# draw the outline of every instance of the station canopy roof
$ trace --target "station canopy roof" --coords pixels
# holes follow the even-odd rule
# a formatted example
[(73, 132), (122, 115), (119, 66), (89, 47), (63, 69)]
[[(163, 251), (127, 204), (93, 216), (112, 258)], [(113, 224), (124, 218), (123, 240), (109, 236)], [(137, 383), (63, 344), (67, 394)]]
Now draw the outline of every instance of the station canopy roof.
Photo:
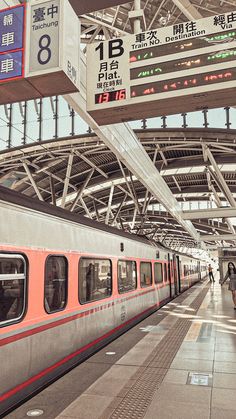
[[(144, 17), (143, 30), (156, 29), (165, 26), (183, 22), (190, 20), (229, 12), (235, 10), (236, 6), (235, 0), (174, 0), (140, 0), (141, 7), (144, 12)], [(94, 1), (86, 3), (96, 3), (96, 10), (94, 12), (90, 11), (82, 17), (82, 22), (83, 28), (81, 36), (89, 42), (91, 37), (93, 38), (94, 31), (100, 27), (100, 36), (104, 31), (107, 38), (107, 33), (118, 35), (118, 34), (133, 33), (133, 28), (132, 23), (129, 18), (129, 12), (134, 10), (134, 1), (121, 3), (121, 0), (109, 0), (114, 5), (105, 9), (101, 7), (107, 0)], [(79, 4), (80, 0), (70, 0), (74, 5)], [(97, 25), (94, 29), (92, 24)], [(89, 32), (89, 24), (91, 29)]]
[[(2, 149), (0, 153), (0, 184), (25, 194), (65, 208), (69, 210), (148, 238), (176, 250), (199, 249), (204, 242), (207, 247), (234, 246), (236, 238), (234, 223), (236, 216), (236, 173), (235, 169), (236, 143), (236, 133), (235, 129), (197, 128), (147, 128), (144, 115), (143, 129), (134, 130), (135, 135), (171, 192), (180, 205), (182, 218), (192, 224), (199, 236), (199, 241), (194, 238), (162, 203), (131, 170), (125, 160), (121, 160), (93, 130), (84, 134), (31, 143), (12, 148)], [(82, 25), (81, 42), (85, 55), (87, 43), (133, 33), (128, 13), (134, 9), (134, 2), (124, 2), (113, 0), (89, 1), (71, 0), (72, 5), (80, 16)], [(144, 12), (144, 30), (154, 29), (176, 23), (236, 10), (236, 1), (212, 0), (141, 0), (141, 6)], [(0, 1), (0, 7), (17, 4), (17, 1)]]

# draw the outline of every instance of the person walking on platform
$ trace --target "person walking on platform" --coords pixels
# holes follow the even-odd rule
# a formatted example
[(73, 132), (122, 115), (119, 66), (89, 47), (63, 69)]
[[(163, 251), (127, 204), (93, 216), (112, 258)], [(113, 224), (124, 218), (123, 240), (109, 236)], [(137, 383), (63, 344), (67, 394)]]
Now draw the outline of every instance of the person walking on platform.
[(209, 278), (210, 282), (215, 282), (213, 274), (213, 269), (210, 263), (208, 266), (208, 270)]
[(230, 280), (228, 289), (232, 292), (232, 297), (234, 305), (234, 309), (236, 310), (236, 270), (235, 266), (233, 262), (229, 262), (228, 265), (228, 270), (226, 274), (224, 279), (221, 281), (220, 282), (221, 286), (223, 285), (225, 281), (229, 278)]

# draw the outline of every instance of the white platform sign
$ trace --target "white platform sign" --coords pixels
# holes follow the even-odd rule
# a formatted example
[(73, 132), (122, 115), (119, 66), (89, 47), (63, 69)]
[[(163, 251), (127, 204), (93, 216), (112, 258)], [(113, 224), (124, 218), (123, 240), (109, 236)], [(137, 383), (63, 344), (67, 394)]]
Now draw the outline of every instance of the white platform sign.
[(26, 77), (43, 96), (57, 94), (63, 94), (73, 92), (79, 90), (79, 62), (80, 40), (80, 29), (79, 20), (72, 8), (68, 0), (40, 0), (42, 1), (30, 0), (27, 6), (27, 44), (26, 67)]
[(30, 9), (30, 31), (29, 40), (30, 46), (29, 73), (43, 71), (57, 67), (59, 67), (59, 38), (60, 16), (60, 0), (54, 0), (52, 1), (46, 1), (45, 3), (32, 5)]
[(63, 48), (61, 51), (61, 61), (63, 70), (65, 73), (79, 90), (79, 83), (80, 79), (79, 74), (80, 47), (80, 27), (78, 18), (71, 6), (67, 3), (67, 7), (64, 2), (63, 21), (63, 28), (64, 32), (63, 43)]
[(205, 108), (232, 105), (236, 105), (236, 12), (230, 12), (225, 14), (209, 17), (194, 21), (179, 23), (169, 27), (162, 28), (120, 38), (88, 45), (87, 52), (87, 110), (99, 124), (106, 124), (181, 112), (188, 112)]

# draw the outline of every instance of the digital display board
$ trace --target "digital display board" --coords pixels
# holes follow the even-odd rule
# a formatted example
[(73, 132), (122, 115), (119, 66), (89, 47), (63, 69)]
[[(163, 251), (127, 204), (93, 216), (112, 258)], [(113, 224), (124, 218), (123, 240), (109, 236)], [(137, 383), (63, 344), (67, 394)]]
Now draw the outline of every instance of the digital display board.
[(106, 92), (95, 95), (95, 103), (101, 103), (108, 102), (117, 101), (121, 100), (126, 99), (126, 89), (123, 89), (119, 90), (107, 92)]
[(6, 82), (10, 80), (21, 78), (24, 76), (24, 38), (25, 16), (25, 8), (23, 4), (19, 6), (13, 7), (6, 9), (0, 10), (0, 82)]
[(221, 83), (224, 81), (229, 81), (236, 80), (236, 68), (219, 71), (215, 71), (209, 72), (188, 76), (170, 79), (152, 83), (139, 85), (135, 86), (131, 86), (131, 97), (143, 96), (148, 95), (161, 93), (169, 91), (184, 90), (189, 88), (207, 85)]
[(236, 75), (234, 67), (236, 67), (236, 11), (209, 17), (194, 21), (179, 23), (171, 26), (88, 45), (87, 50), (87, 112), (101, 125), (151, 117), (182, 112), (189, 112), (209, 107), (230, 106), (236, 106)]
[(223, 50), (215, 52), (195, 56), (179, 58), (180, 59), (139, 67), (137, 67), (130, 70), (130, 78), (131, 80), (143, 78), (156, 76), (157, 77), (167, 73), (176, 72), (186, 70), (192, 68), (196, 68), (204, 66), (214, 65), (218, 63), (228, 62), (232, 61), (236, 59), (236, 47), (231, 49)]
[(151, 47), (144, 50), (138, 51), (134, 51), (130, 52), (130, 57), (129, 59), (131, 63), (133, 62), (147, 60), (147, 59), (156, 58), (163, 56), (180, 53), (185, 53), (199, 48), (203, 48), (215, 45), (224, 48), (224, 44), (230, 43), (236, 40), (236, 31), (228, 31), (224, 33), (210, 34), (210, 35), (192, 39), (175, 42), (161, 46), (157, 47)]

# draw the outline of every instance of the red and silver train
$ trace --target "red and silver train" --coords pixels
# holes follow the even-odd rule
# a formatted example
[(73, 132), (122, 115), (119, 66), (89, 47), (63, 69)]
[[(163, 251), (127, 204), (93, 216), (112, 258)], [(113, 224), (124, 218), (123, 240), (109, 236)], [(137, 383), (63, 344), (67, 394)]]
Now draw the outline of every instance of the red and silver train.
[(148, 315), (206, 275), (206, 267), (205, 262), (152, 245), (145, 240), (53, 206), (27, 197), (0, 186), (0, 362), (1, 368), (0, 391), (0, 415), (5, 413), (21, 401), (55, 379)]

